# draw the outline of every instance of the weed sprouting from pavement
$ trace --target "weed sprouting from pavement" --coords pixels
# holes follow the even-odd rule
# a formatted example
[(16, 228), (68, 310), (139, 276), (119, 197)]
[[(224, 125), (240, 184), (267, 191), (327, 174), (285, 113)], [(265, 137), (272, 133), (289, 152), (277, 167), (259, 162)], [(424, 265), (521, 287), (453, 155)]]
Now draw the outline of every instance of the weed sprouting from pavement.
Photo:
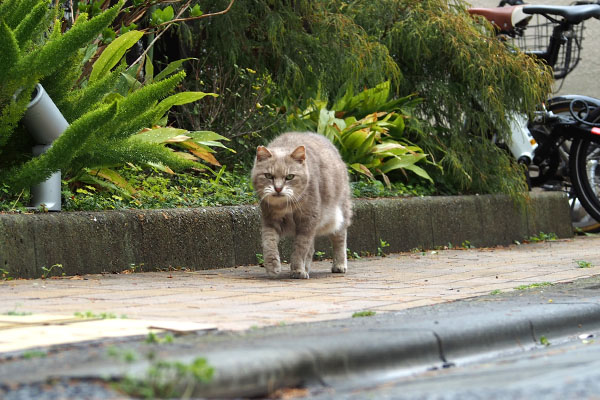
[(115, 314), (114, 313), (106, 312), (99, 313), (97, 314), (91, 311), (87, 311), (83, 312), (75, 312), (73, 316), (84, 319), (116, 319), (118, 318), (123, 319), (127, 319), (127, 315), (122, 315), (119, 317)]
[(377, 313), (376, 312), (367, 310), (368, 311), (362, 311), (353, 313), (352, 318), (366, 317), (373, 316)]
[(534, 283), (526, 285), (521, 285), (517, 287), (515, 287), (515, 290), (524, 290), (531, 289), (547, 287), (555, 285), (554, 284), (550, 282), (542, 282), (540, 283)]
[(386, 241), (380, 238), (379, 241), (379, 245), (377, 249), (377, 255), (381, 257), (385, 257), (387, 254), (383, 250), (391, 245)]
[(540, 339), (540, 344), (546, 346), (550, 346), (551, 343), (548, 340), (545, 336), (541, 336)]
[(168, 344), (173, 343), (174, 339), (174, 337), (170, 334), (166, 334), (165, 336), (161, 337), (157, 335), (157, 334), (153, 332), (149, 332), (145, 340), (145, 343), (150, 344)]
[(124, 362), (128, 363), (132, 363), (138, 359), (138, 355), (134, 350), (121, 349), (114, 346), (110, 346), (107, 350), (107, 354), (111, 357)]
[(31, 351), (27, 351), (22, 354), (22, 358), (24, 359), (43, 358), (47, 357), (47, 353), (43, 351), (37, 350), (29, 350)]
[(257, 262), (260, 265), (264, 265), (264, 257), (262, 253), (257, 253), (255, 254)]
[(205, 358), (196, 358), (190, 364), (177, 361), (156, 361), (149, 367), (144, 378), (139, 378), (125, 377), (122, 381), (115, 385), (116, 388), (132, 396), (144, 398), (190, 398), (196, 386), (210, 381), (214, 374), (214, 368), (210, 366)]
[(0, 280), (6, 280), (4, 281), (13, 280), (14, 278), (10, 276), (10, 272), (8, 270), (1, 268), (0, 269)]
[(576, 263), (579, 269), (580, 268), (590, 268), (593, 266), (591, 262), (583, 260), (577, 260)]
[(325, 257), (325, 252), (321, 251), (315, 251), (314, 255), (314, 259), (318, 261), (322, 261)]
[[(41, 278), (43, 279), (47, 279), (54, 270), (63, 269), (63, 265), (61, 264), (55, 264), (50, 267), (41, 267), (42, 271), (43, 271), (42, 274)], [(66, 275), (65, 274), (63, 271), (62, 276)]]
[(9, 316), (25, 316), (32, 315), (32, 312), (20, 311), (17, 310), (18, 308), (22, 306), (22, 304), (20, 303), (16, 303), (13, 310), (8, 311), (2, 314)]
[(347, 258), (350, 259), (361, 259), (361, 256), (355, 251), (351, 251), (348, 247), (347, 249)]
[(534, 235), (527, 238), (528, 241), (536, 243), (539, 242), (554, 241), (558, 239), (558, 236), (554, 233), (549, 233), (547, 234), (541, 231), (538, 235)]
[(466, 240), (461, 243), (461, 247), (464, 249), (473, 249), (476, 247), (468, 240)]

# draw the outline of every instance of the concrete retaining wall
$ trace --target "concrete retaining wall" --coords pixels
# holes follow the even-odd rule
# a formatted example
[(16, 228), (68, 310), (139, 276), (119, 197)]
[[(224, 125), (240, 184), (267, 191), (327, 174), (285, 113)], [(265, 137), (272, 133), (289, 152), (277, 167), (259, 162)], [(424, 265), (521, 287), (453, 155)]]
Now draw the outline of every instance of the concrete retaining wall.
[[(209, 269), (256, 263), (256, 254), (261, 252), (259, 210), (257, 206), (237, 206), (233, 207), (159, 210), (135, 210), (100, 212), (68, 212), (26, 215), (0, 214), (0, 267), (12, 277), (32, 278), (42, 276), (43, 269), (59, 263), (64, 267), (56, 272), (68, 275), (123, 271), (134, 265), (145, 271), (167, 268)], [(390, 244), (385, 252), (397, 252), (420, 248), (428, 249), (449, 244), (459, 245), (467, 240), (473, 245), (478, 247), (508, 244), (543, 231), (556, 233), (560, 238), (573, 236), (566, 196), (557, 192), (531, 193), (531, 202), (521, 211), (507, 196), (461, 196), (394, 199), (360, 200), (354, 202), (355, 217), (349, 233), (348, 246), (353, 252), (376, 254), (380, 238)], [(318, 239), (317, 249), (330, 254), (328, 240)], [(291, 246), (290, 240), (282, 243), (283, 258), (287, 260)]]

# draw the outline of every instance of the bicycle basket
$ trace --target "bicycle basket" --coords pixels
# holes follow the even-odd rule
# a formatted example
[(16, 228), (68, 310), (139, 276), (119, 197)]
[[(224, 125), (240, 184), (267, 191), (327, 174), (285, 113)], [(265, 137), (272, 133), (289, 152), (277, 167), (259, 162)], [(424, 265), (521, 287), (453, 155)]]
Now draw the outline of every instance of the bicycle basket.
[[(517, 47), (527, 54), (534, 55), (542, 55), (547, 51), (551, 36), (554, 28), (558, 23), (549, 19), (542, 15), (536, 14), (530, 21), (512, 40), (514, 46)], [(584, 23), (582, 22), (577, 25), (572, 26), (570, 30), (563, 33), (564, 41), (561, 45), (557, 60), (554, 65), (550, 65), (553, 69), (555, 79), (562, 79), (572, 71), (577, 65), (580, 59), (581, 45), (583, 38)]]

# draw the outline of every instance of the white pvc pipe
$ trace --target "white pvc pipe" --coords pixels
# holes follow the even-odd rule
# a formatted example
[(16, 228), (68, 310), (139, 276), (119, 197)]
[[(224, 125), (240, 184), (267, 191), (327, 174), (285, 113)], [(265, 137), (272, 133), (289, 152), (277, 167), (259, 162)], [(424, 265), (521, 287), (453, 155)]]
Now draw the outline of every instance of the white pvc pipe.
[[(57, 138), (66, 130), (69, 125), (65, 118), (41, 85), (37, 83), (33, 97), (28, 107), (23, 119), (25, 125), (37, 144), (32, 148), (34, 156), (38, 156), (46, 151)], [(47, 180), (31, 188), (31, 207), (37, 208), (44, 205), (47, 210), (54, 211), (61, 211), (61, 172), (57, 171)]]

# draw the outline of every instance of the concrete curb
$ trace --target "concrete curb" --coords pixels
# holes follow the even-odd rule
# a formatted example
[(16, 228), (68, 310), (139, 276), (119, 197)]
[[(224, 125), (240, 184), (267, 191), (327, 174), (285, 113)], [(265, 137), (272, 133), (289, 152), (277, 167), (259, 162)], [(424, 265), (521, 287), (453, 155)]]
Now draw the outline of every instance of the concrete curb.
[[(63, 268), (55, 272), (70, 275), (123, 271), (133, 265), (147, 271), (168, 268), (210, 269), (257, 263), (256, 254), (261, 253), (260, 228), (260, 215), (257, 205), (214, 208), (110, 211), (106, 212), (70, 212), (26, 215), (12, 214), (0, 214), (0, 267), (13, 278), (37, 278), (47, 273), (43, 269), (59, 263)], [(380, 239), (390, 243), (387, 252), (400, 252), (418, 248), (428, 249), (448, 244), (461, 245), (465, 240), (478, 247), (509, 244), (540, 232), (552, 232), (563, 238), (573, 236), (567, 198), (560, 192), (531, 193), (531, 201), (522, 210), (506, 196), (496, 195), (360, 200), (354, 202), (355, 217), (349, 231), (348, 246), (353, 252), (376, 254)], [(317, 241), (317, 249), (330, 254), (328, 241), (322, 238)], [(283, 241), (282, 252), (284, 260), (289, 256), (291, 243)]]
[(245, 349), (215, 350), (204, 354), (210, 364), (215, 367), (216, 375), (212, 382), (198, 387), (195, 396), (210, 397), (264, 396), (278, 388), (305, 385), (319, 385), (338, 379), (346, 379), (355, 375), (388, 376), (392, 374), (407, 374), (434, 368), (444, 368), (461, 363), (541, 346), (540, 339), (543, 335), (550, 343), (558, 343), (570, 336), (600, 330), (600, 306), (592, 304), (564, 304), (558, 305), (537, 304), (521, 307), (512, 315), (501, 309), (488, 309), (486, 313), (467, 314), (455, 313), (431, 315), (433, 319), (421, 319), (416, 323), (408, 323), (402, 328), (398, 328), (398, 324), (379, 324), (374, 321), (368, 326), (347, 326), (324, 332), (319, 336), (306, 336), (282, 343), (270, 338), (259, 343), (255, 342)]

